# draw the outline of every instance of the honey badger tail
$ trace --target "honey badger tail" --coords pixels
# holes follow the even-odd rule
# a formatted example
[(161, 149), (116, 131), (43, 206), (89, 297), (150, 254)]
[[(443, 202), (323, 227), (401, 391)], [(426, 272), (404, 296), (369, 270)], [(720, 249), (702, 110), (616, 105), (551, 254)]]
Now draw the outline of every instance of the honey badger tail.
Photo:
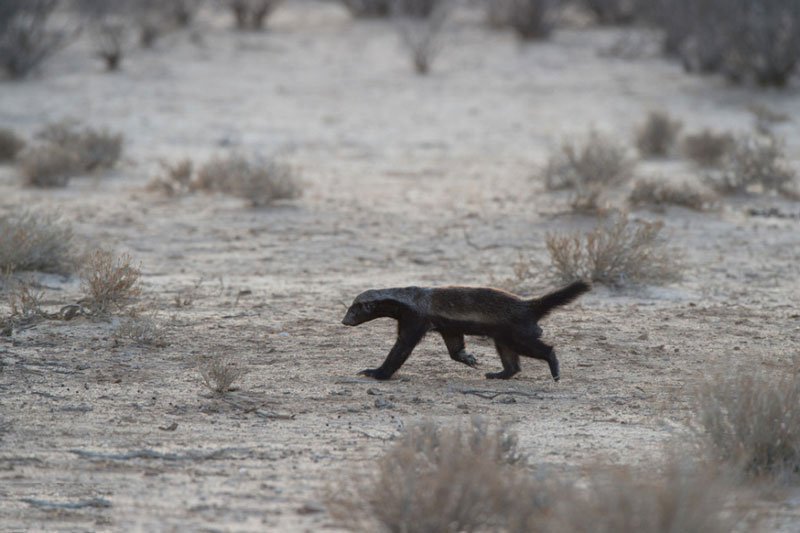
[(589, 291), (591, 288), (589, 284), (583, 281), (576, 281), (560, 289), (530, 301), (530, 306), (535, 319), (538, 320), (546, 315), (555, 308), (570, 303), (584, 293)]

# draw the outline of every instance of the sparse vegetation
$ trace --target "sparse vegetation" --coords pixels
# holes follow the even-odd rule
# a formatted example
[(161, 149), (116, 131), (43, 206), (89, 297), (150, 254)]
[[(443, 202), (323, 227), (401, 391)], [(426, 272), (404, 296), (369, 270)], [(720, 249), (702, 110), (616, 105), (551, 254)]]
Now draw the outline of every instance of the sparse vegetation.
[(800, 380), (797, 369), (789, 367), (783, 372), (767, 372), (757, 368), (740, 370), (732, 375), (718, 375), (699, 391), (699, 421), (701, 433), (716, 458), (748, 476), (755, 477), (765, 476), (797, 481), (800, 477)]
[(646, 206), (661, 208), (670, 205), (680, 206), (699, 211), (710, 209), (717, 199), (711, 192), (686, 182), (677, 185), (666, 182), (662, 179), (640, 179), (635, 182), (628, 201), (635, 206)]
[(235, 25), (238, 30), (246, 30), (259, 31), (264, 29), (266, 21), (273, 12), (283, 0), (229, 0), (228, 4), (234, 16), (235, 21)]
[(35, 187), (53, 188), (67, 186), (71, 178), (79, 175), (82, 169), (78, 159), (74, 154), (59, 146), (48, 144), (40, 144), (32, 147), (24, 151), (18, 159), (18, 169), (25, 185)]
[(162, 173), (153, 177), (147, 184), (147, 189), (151, 191), (160, 192), (169, 196), (174, 196), (184, 194), (191, 192), (193, 185), (192, 181), (194, 168), (193, 162), (187, 158), (173, 163), (161, 160), (159, 163), (162, 168)]
[(47, 144), (61, 149), (77, 161), (78, 168), (86, 172), (91, 172), (113, 168), (122, 156), (124, 138), (122, 134), (113, 132), (106, 129), (97, 129), (81, 126), (79, 122), (68, 120), (47, 124), (36, 136)]
[(706, 72), (720, 72), (733, 82), (753, 81), (761, 85), (784, 86), (795, 71), (800, 57), (800, 4), (794, 0), (777, 0), (766, 2), (751, 0), (732, 2), (725, 0), (660, 0), (653, 3), (653, 17), (656, 23), (665, 30), (665, 52), (679, 56), (687, 71)]
[(239, 380), (246, 374), (246, 370), (235, 360), (227, 356), (214, 356), (208, 360), (200, 363), (199, 371), (206, 387), (215, 394), (223, 395), (232, 390), (235, 382)]
[(115, 71), (119, 69), (123, 58), (128, 48), (128, 28), (121, 22), (109, 20), (99, 22), (95, 28), (93, 33), (97, 54), (103, 61), (107, 71)]
[(353, 16), (361, 18), (372, 18), (389, 16), (391, 0), (341, 0), (341, 2), (350, 12)]
[(593, 131), (582, 145), (576, 145), (569, 142), (564, 143), (559, 152), (550, 157), (544, 173), (545, 183), (548, 189), (553, 190), (576, 187), (587, 188), (603, 188), (623, 183), (631, 177), (636, 162), (628, 156), (628, 151), (626, 147), (612, 140)]
[(782, 141), (772, 136), (746, 135), (735, 139), (733, 146), (727, 153), (722, 170), (708, 175), (707, 180), (710, 186), (722, 194), (738, 194), (748, 192), (758, 187), (762, 192), (775, 192), (791, 195), (796, 185), (796, 173), (786, 158)]
[(565, 142), (558, 153), (551, 155), (544, 171), (545, 184), (548, 189), (555, 190), (569, 188), (574, 190), (569, 204), (574, 211), (589, 213), (603, 212), (604, 207), (604, 195), (609, 188), (627, 182), (632, 175), (636, 161), (628, 156), (628, 149), (623, 145), (592, 131), (585, 142), (581, 145)]
[[(396, 22), (402, 42), (409, 52), (416, 72), (422, 75), (429, 73), (431, 63), (440, 50), (442, 42), (441, 35), (442, 29), (447, 18), (448, 6), (447, 2), (439, 1), (434, 3), (433, 11), (424, 16), (410, 15), (395, 15)], [(425, 12), (420, 9), (420, 13)]]
[(19, 210), (0, 215), (0, 272), (35, 271), (64, 273), (70, 271), (74, 266), (74, 260), (71, 227), (54, 214), (48, 214)]
[(163, 327), (159, 322), (155, 313), (148, 315), (143, 315), (136, 313), (124, 319), (114, 331), (114, 337), (117, 342), (121, 343), (130, 342), (140, 346), (149, 347), (164, 347), (168, 345), (167, 340), (166, 333)]
[(51, 22), (51, 18), (58, 5), (58, 0), (4, 0), (0, 5), (0, 69), (10, 78), (22, 78), (29, 74), (45, 60), (64, 45), (68, 39), (68, 33), (62, 30), (53, 30)]
[(607, 467), (595, 466), (586, 469), (585, 475), (568, 483), (528, 472), (516, 448), (514, 437), (502, 431), (492, 430), (483, 422), (473, 419), (471, 425), (464, 427), (441, 427), (429, 422), (413, 426), (378, 460), (375, 475), (354, 475), (349, 484), (339, 485), (329, 497), (329, 511), (341, 524), (354, 531), (417, 532), (421, 533), (494, 531), (523, 532), (538, 531), (551, 533), (592, 531), (630, 533), (643, 531), (665, 533), (684, 531), (718, 533), (730, 531), (730, 513), (724, 506), (727, 494), (715, 475), (710, 475), (692, 462), (672, 458), (660, 468)]
[(227, 157), (213, 159), (201, 167), (194, 182), (193, 189), (200, 190), (217, 191), (246, 199), (254, 206), (263, 206), (282, 199), (293, 199), (301, 196), (302, 188), (290, 166), (274, 161), (249, 158), (239, 155), (231, 155)]
[(20, 152), (25, 146), (25, 141), (21, 138), (12, 130), (5, 128), (0, 128), (0, 163), (14, 160)]
[[(673, 533), (678, 532), (726, 533), (732, 530), (737, 512), (726, 507), (726, 487), (715, 475), (685, 459), (672, 458), (658, 471), (649, 467), (591, 467), (582, 486), (573, 488), (556, 499), (557, 505), (542, 531), (557, 532)], [(534, 527), (540, 524), (530, 523)]]
[(654, 111), (649, 113), (647, 118), (637, 131), (636, 136), (636, 144), (641, 154), (645, 156), (654, 157), (662, 157), (668, 155), (674, 147), (678, 134), (682, 126), (681, 122), (672, 118), (669, 114), (659, 111)]
[(141, 292), (139, 282), (141, 274), (140, 268), (133, 265), (131, 255), (125, 254), (118, 256), (107, 250), (100, 249), (89, 255), (87, 262), (81, 274), (81, 285), (85, 295), (85, 305), (94, 315), (102, 316), (114, 310), (122, 309), (133, 301)]
[(633, 21), (637, 13), (637, 9), (639, 0), (582, 0), (585, 7), (595, 15), (599, 23), (604, 24), (625, 24)]
[[(350, 486), (331, 495), (329, 507), (334, 517), (356, 531), (413, 531), (422, 533), (488, 530), (500, 530), (510, 512), (500, 512), (501, 507), (526, 496), (512, 493), (518, 487), (519, 479), (512, 465), (520, 461), (514, 437), (502, 431), (490, 430), (485, 423), (474, 420), (468, 427), (442, 428), (429, 422), (412, 426), (385, 455), (378, 460), (377, 473), (371, 476), (352, 478)], [(530, 506), (528, 513), (540, 510)]]
[(665, 247), (660, 234), (663, 227), (663, 223), (634, 220), (624, 215), (618, 215), (585, 234), (577, 233), (566, 235), (547, 234), (546, 243), (553, 269), (561, 280), (570, 281), (581, 279), (616, 287), (646, 283), (659, 284), (678, 278), (679, 267), (675, 252)]
[(8, 301), (11, 312), (10, 317), (13, 321), (20, 322), (26, 322), (36, 320), (42, 316), (41, 302), (43, 298), (43, 293), (37, 290), (29, 283), (20, 282), (12, 285), (8, 293)]
[(508, 1), (507, 23), (521, 39), (528, 41), (544, 39), (550, 36), (555, 27), (560, 7), (560, 0), (497, 0), (503, 2)]
[(683, 153), (690, 159), (698, 165), (705, 167), (714, 167), (720, 165), (728, 152), (734, 146), (734, 138), (731, 134), (716, 132), (707, 129), (698, 133), (686, 135), (683, 141)]

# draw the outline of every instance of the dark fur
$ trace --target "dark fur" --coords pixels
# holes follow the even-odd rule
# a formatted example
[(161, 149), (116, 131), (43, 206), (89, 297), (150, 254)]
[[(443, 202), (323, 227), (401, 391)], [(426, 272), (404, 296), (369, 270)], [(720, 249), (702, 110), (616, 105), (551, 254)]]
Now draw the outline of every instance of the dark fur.
[(492, 337), (503, 366), (503, 371), (485, 374), (487, 378), (508, 379), (520, 371), (519, 355), (545, 360), (555, 381), (560, 379), (559, 363), (553, 348), (540, 340), (542, 331), (537, 322), (555, 308), (569, 303), (591, 288), (587, 283), (579, 281), (537, 299), (527, 300), (499, 289), (459, 287), (429, 288), (414, 287), (371, 290), (361, 293), (349, 308), (342, 322), (346, 325), (355, 326), (377, 318), (388, 317), (398, 320), (398, 338), (383, 364), (379, 368), (363, 370), (359, 373), (381, 380), (389, 379), (404, 363), (414, 348), (430, 330), (441, 334), (452, 359), (474, 367), (478, 361), (465, 350), (464, 335)]

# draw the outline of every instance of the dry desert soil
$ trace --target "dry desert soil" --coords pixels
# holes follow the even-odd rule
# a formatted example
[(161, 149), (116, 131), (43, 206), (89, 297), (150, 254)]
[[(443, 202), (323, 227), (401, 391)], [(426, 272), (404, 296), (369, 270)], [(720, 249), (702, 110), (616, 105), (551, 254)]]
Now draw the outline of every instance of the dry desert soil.
[[(543, 321), (545, 339), (555, 344), (562, 362), (562, 380), (555, 384), (541, 361), (522, 360), (522, 373), (507, 382), (486, 381), (483, 374), (501, 367), (490, 340), (467, 339), (481, 366), (476, 370), (450, 360), (440, 338), (430, 334), (391, 381), (379, 382), (357, 376), (357, 371), (380, 364), (393, 342), (395, 324), (387, 319), (348, 329), (340, 321), (352, 297), (367, 288), (416, 285), (510, 285), (523, 295), (538, 295), (561, 284), (552, 276), (545, 235), (595, 227), (599, 218), (570, 212), (568, 192), (547, 192), (540, 171), (562, 140), (583, 138), (592, 127), (632, 145), (632, 133), (650, 109), (663, 109), (683, 121), (685, 132), (709, 128), (745, 133), (754, 127), (753, 105), (788, 116), (774, 127), (796, 167), (800, 152), (800, 83), (779, 91), (730, 86), (718, 77), (691, 76), (659, 55), (646, 33), (574, 24), (557, 31), (549, 41), (523, 46), (510, 34), (486, 29), (478, 13), (464, 8), (447, 23), (443, 48), (429, 76), (416, 76), (390, 22), (353, 20), (337, 3), (289, 2), (280, 8), (262, 33), (234, 33), (227, 19), (206, 12), (192, 30), (170, 34), (152, 51), (132, 49), (119, 73), (105, 73), (84, 39), (59, 53), (33, 79), (0, 84), (0, 124), (31, 138), (44, 124), (69, 117), (125, 134), (125, 160), (111, 172), (73, 179), (66, 189), (23, 188), (13, 166), (0, 166), (0, 208), (57, 212), (74, 229), (76, 246), (102, 246), (131, 254), (142, 266), (143, 293), (137, 307), (156, 314), (167, 333), (168, 347), (152, 348), (114, 341), (118, 321), (47, 321), (0, 340), (0, 531), (314, 531), (340, 528), (326, 511), (324, 495), (352, 472), (368, 469), (404, 427), (424, 419), (450, 425), (479, 415), (515, 431), (530, 462), (562, 472), (592, 461), (645, 465), (661, 455), (667, 443), (684, 437), (695, 409), (692, 391), (705, 380), (744, 365), (777, 369), (800, 354), (800, 204), (768, 194), (723, 199), (719, 209), (702, 213), (674, 207), (662, 211), (634, 210), (631, 217), (664, 221), (666, 239), (684, 266), (680, 281), (614, 290), (601, 286)], [(302, 198), (255, 209), (236, 197), (200, 193), (170, 198), (145, 189), (161, 159), (202, 161), (232, 152), (278, 157), (291, 164), (305, 185)], [(752, 512), (772, 530), (795, 531), (800, 527), (800, 493), (790, 491), (751, 502)], [(218, 355), (230, 356), (248, 371), (235, 392), (217, 398), (202, 385), (197, 362)], [(80, 282), (75, 276), (37, 275), (50, 311), (80, 298)], [(636, 174), (699, 181), (700, 171), (679, 157), (640, 161)], [(533, 268), (526, 280), (515, 279), (514, 265), (523, 259)]]

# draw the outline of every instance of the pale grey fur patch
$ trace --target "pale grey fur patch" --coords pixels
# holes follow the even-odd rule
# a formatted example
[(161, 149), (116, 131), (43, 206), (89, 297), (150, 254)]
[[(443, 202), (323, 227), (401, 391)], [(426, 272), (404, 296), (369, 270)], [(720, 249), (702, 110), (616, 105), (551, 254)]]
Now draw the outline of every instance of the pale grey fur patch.
[(431, 305), (431, 293), (430, 289), (417, 287), (408, 287), (404, 288), (393, 288), (369, 290), (362, 293), (356, 297), (354, 303), (367, 303), (388, 300), (392, 300), (407, 306), (415, 310), (419, 313), (425, 315), (429, 314)]

